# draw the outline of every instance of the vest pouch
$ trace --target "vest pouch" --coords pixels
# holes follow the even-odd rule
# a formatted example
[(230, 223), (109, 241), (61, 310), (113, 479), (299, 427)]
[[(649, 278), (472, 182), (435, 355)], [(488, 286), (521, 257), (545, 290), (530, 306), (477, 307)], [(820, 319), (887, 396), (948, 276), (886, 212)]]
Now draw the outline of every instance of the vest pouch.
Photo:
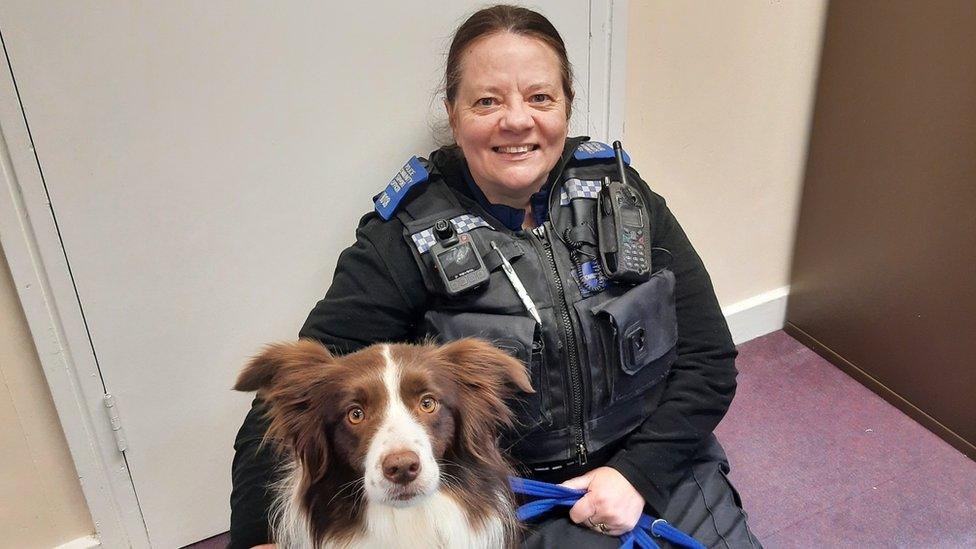
[(544, 373), (544, 345), (536, 323), (533, 319), (526, 317), (470, 312), (448, 312), (435, 310), (426, 312), (427, 331), (443, 343), (467, 337), (475, 337), (487, 341), (525, 364), (535, 393), (517, 392), (507, 403), (514, 415), (515, 433), (506, 433), (506, 438), (514, 434), (513, 441), (539, 429), (550, 426), (552, 422), (548, 388)]
[(654, 274), (649, 281), (639, 284), (620, 296), (594, 306), (590, 310), (606, 362), (611, 403), (629, 398), (641, 393), (663, 380), (676, 356), (677, 328), (674, 294), (674, 274), (669, 270), (664, 269)]

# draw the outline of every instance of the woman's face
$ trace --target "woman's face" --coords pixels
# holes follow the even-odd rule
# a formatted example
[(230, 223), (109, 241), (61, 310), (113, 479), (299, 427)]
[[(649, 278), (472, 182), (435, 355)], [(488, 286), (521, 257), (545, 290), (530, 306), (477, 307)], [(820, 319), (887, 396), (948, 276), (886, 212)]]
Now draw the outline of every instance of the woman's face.
[(475, 181), (491, 202), (524, 209), (531, 194), (538, 191), (562, 154), (568, 130), (566, 99), (562, 90), (560, 63), (556, 53), (546, 44), (536, 39), (510, 33), (498, 33), (476, 40), (463, 55), (461, 79), (454, 102), (446, 104), (456, 143), (461, 147)]

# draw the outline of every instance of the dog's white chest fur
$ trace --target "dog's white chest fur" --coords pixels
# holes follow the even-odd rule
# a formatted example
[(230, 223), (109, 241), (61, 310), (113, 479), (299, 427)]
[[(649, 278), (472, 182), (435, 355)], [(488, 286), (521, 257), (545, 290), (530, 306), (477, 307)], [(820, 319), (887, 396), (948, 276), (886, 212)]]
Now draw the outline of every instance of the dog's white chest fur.
[[(505, 522), (497, 515), (485, 517), (483, 526), (472, 526), (462, 508), (441, 489), (411, 507), (398, 508), (376, 503), (366, 503), (363, 532), (352, 539), (339, 542), (326, 539), (320, 549), (388, 549), (421, 547), (433, 549), (492, 549), (504, 547), (506, 543)], [(293, 482), (297, 475), (288, 475), (281, 486), (275, 522), (275, 538), (281, 549), (313, 549), (313, 545), (308, 536), (308, 519), (298, 504), (299, 494), (294, 488)]]
[(453, 499), (442, 492), (438, 491), (423, 502), (407, 508), (396, 508), (383, 505), (369, 504), (366, 513), (366, 533), (364, 537), (352, 542), (349, 546), (375, 549), (386, 549), (394, 547), (432, 547), (449, 549), (460, 548), (480, 549), (504, 547), (504, 533), (501, 520), (489, 517), (484, 527), (472, 528), (462, 510)]

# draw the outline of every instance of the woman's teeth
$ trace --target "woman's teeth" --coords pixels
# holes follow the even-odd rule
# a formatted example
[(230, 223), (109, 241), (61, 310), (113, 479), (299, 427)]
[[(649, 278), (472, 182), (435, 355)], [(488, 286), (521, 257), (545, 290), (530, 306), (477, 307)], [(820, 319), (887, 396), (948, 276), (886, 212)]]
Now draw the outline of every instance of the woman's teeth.
[(535, 149), (535, 145), (522, 145), (520, 146), (496, 147), (492, 148), (497, 152), (504, 153), (509, 153), (514, 154), (527, 152), (531, 151)]

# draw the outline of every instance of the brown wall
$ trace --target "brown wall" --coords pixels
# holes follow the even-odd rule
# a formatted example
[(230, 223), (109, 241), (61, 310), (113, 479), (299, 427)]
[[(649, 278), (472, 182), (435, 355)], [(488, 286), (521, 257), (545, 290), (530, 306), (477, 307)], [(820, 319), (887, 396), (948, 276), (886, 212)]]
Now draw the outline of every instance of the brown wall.
[(834, 1), (829, 7), (792, 274), (787, 318), (791, 331), (970, 456), (976, 456), (976, 1)]

